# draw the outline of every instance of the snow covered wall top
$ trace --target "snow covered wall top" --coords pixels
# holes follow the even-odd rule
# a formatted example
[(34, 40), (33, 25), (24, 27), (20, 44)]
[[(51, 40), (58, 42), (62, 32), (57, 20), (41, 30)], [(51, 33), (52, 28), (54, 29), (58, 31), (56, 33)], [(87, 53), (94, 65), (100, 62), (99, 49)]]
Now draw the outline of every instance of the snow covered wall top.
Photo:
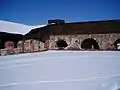
[(16, 23), (6, 21), (0, 20), (0, 31), (3, 32), (14, 33), (19, 34), (23, 34), (23, 35), (30, 31), (32, 29), (45, 26), (47, 25), (42, 25), (30, 26)]

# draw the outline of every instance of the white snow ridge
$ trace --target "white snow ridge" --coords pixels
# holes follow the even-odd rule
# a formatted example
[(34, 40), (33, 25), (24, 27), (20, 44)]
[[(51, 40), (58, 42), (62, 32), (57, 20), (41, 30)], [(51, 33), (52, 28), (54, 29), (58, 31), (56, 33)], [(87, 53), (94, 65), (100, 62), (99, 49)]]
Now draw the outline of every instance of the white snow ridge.
[(23, 34), (23, 35), (27, 33), (32, 29), (46, 26), (47, 25), (39, 25), (31, 26), (20, 24), (7, 21), (0, 20), (0, 31), (3, 32), (14, 33), (19, 34)]
[(2, 56), (0, 58), (0, 90), (119, 90), (120, 88), (120, 52), (118, 51), (45, 51), (47, 52), (30, 53), (14, 55)]

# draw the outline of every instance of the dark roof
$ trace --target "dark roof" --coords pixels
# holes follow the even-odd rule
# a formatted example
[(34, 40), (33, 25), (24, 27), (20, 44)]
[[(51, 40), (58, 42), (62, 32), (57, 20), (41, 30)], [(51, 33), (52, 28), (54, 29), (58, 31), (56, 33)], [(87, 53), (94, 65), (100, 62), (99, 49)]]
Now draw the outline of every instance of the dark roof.
[(120, 33), (120, 20), (106, 20), (104, 21), (98, 21), (82, 22), (77, 22), (67, 23), (60, 25), (48, 25), (44, 27), (38, 28), (32, 30), (24, 36), (26, 37), (24, 38), (33, 38), (40, 39), (45, 36), (52, 35), (64, 35), (79, 34), (95, 34), (100, 33), (98, 34), (109, 33)]

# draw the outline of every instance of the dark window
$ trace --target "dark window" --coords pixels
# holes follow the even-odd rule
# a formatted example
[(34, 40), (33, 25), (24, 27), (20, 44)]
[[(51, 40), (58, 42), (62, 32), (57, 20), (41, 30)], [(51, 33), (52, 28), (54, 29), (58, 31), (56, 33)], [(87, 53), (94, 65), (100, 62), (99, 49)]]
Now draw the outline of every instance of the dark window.
[(91, 38), (87, 38), (89, 39), (86, 39), (82, 42), (81, 47), (83, 49), (99, 49), (98, 43), (96, 42), (97, 41)]

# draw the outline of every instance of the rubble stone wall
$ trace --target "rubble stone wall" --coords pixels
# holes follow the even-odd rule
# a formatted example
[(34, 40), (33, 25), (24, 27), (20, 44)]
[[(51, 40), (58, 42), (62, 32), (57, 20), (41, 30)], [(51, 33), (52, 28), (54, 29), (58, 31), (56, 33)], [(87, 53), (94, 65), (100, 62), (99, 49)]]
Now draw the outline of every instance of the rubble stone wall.
[(19, 41), (17, 44), (17, 47), (16, 52), (18, 53), (22, 53), (23, 51), (23, 46), (24, 42), (23, 41)]
[(82, 42), (86, 39), (90, 38), (95, 40), (98, 43), (100, 50), (106, 50), (110, 49), (113, 50), (115, 49), (114, 44), (117, 39), (120, 39), (120, 32), (119, 34), (113, 33), (109, 34), (87, 34), (71, 35), (51, 35), (49, 40), (45, 40), (47, 41), (44, 43), (38, 40), (31, 39), (23, 41), (19, 41), (17, 44), (17, 48), (14, 48), (14, 43), (11, 41), (9, 41), (5, 42), (5, 47), (4, 49), (0, 49), (0, 55), (5, 55), (16, 54), (20, 53), (29, 52), (42, 51), (50, 49), (50, 50), (54, 49), (58, 49), (58, 45), (57, 47), (56, 42), (60, 39), (62, 39), (67, 42), (68, 46), (64, 49), (71, 49), (69, 48), (76, 49), (82, 49), (81, 46)]
[(39, 46), (38, 48), (39, 45), (37, 44), (39, 44), (37, 40), (31, 39), (27, 40), (24, 42), (24, 52), (28, 52), (39, 51)]
[(49, 45), (49, 43), (47, 40), (46, 43), (44, 43), (38, 40), (30, 39), (29, 40), (21, 41), (20, 40), (17, 44), (17, 48), (14, 48), (14, 43), (11, 41), (9, 41), (5, 42), (5, 48), (4, 49), (0, 49), (0, 55), (4, 56), (5, 55), (15, 54), (24, 53), (30, 52), (43, 51), (49, 48), (45, 47)]
[(74, 48), (78, 48), (81, 49), (81, 43), (86, 39), (91, 38), (97, 41), (95, 42), (98, 42), (99, 48), (102, 49), (113, 49), (114, 47), (114, 42), (118, 39), (120, 39), (120, 32), (119, 34), (113, 33), (109, 34), (88, 34), (74, 35), (51, 35), (50, 38), (49, 42), (50, 46), (49, 44), (49, 49), (57, 49), (58, 48), (56, 44), (56, 40), (57, 41), (60, 39), (62, 39), (66, 41), (68, 45), (68, 47)]

